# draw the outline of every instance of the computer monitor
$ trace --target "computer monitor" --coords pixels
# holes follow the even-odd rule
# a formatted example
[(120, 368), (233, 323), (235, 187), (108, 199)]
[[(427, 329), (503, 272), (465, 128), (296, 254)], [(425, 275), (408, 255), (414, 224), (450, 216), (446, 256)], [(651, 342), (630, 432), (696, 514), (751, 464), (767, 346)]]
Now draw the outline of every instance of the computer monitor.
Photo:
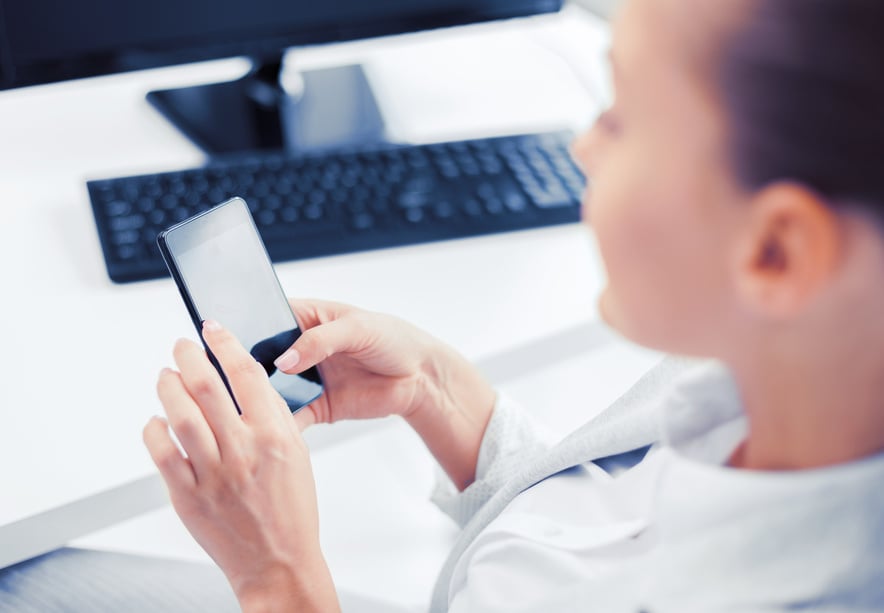
[(366, 143), (383, 139), (383, 122), (361, 67), (348, 66), (303, 74), (303, 90), (293, 95), (279, 85), (284, 52), (292, 47), (389, 35), (557, 11), (564, 0), (155, 0), (147, 1), (83, 0), (62, 3), (55, 0), (0, 0), (0, 90), (211, 59), (245, 56), (253, 63), (249, 73), (236, 81), (148, 93), (148, 100), (209, 155), (268, 149), (308, 149)]

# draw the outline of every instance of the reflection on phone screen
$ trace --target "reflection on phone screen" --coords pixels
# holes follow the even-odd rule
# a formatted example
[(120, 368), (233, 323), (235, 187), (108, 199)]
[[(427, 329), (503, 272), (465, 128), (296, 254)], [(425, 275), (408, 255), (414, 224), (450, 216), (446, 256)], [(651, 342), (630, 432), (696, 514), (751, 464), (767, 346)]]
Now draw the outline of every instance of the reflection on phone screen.
[(289, 348), (301, 335), (300, 329), (294, 328), (258, 342), (250, 350), (251, 355), (263, 366), (269, 377), (271, 383), (294, 411), (315, 399), (321, 391), (321, 384), (317, 370), (313, 368), (307, 370), (299, 376), (289, 375), (278, 370), (274, 364), (274, 360)]

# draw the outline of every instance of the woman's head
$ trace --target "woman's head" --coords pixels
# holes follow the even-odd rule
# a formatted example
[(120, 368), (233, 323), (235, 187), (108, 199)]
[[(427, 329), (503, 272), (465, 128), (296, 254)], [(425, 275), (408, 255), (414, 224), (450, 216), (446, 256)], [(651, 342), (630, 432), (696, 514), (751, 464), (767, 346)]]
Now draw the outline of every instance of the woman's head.
[(859, 205), (884, 218), (884, 2), (873, 0), (755, 0), (749, 3), (748, 17), (726, 40), (717, 63), (717, 75), (711, 75), (718, 87), (731, 124), (731, 147), (735, 173), (744, 187), (757, 190), (777, 180), (792, 179), (812, 188), (832, 206)]
[[(725, 344), (774, 324), (807, 317), (847, 253), (844, 241), (873, 236), (862, 210), (884, 218), (884, 78), (884, 3), (866, 0), (629, 0), (615, 23), (612, 56), (617, 102), (575, 146), (575, 155), (592, 179), (584, 214), (594, 228), (610, 280), (601, 302), (602, 315), (614, 326), (638, 342), (670, 351), (723, 357)], [(884, 251), (884, 240), (875, 233), (875, 244)]]

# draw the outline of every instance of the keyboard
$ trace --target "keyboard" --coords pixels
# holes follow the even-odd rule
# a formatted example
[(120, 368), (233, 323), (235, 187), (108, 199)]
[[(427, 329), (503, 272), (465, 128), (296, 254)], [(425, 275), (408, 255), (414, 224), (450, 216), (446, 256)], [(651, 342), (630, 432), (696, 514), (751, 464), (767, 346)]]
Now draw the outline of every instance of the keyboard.
[(235, 195), (246, 200), (272, 260), (277, 262), (533, 228), (578, 221), (584, 179), (566, 150), (572, 137), (563, 131), (420, 145), (392, 146), (294, 156), (277, 153), (263, 153), (211, 161), (205, 167), (155, 174), (89, 181), (87, 185), (109, 277), (118, 284), (169, 275), (155, 241), (160, 231)]

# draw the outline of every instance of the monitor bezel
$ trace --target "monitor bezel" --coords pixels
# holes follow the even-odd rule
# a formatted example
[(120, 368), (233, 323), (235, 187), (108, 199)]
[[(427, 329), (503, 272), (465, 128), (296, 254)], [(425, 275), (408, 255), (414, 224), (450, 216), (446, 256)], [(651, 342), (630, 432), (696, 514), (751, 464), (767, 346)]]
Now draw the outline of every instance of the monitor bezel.
[(62, 58), (54, 61), (18, 65), (14, 63), (5, 28), (12, 27), (4, 18), (4, 8), (9, 0), (0, 0), (0, 90), (5, 90), (197, 62), (246, 56), (257, 60), (279, 54), (292, 47), (342, 42), (430, 30), (556, 12), (561, 9), (565, 0), (513, 0), (506, 6), (498, 6), (499, 10), (465, 11), (453, 11), (427, 16), (342, 25), (331, 28), (295, 28), (282, 34), (271, 36), (256, 36), (254, 32), (238, 37), (225, 33), (222, 42), (219, 37), (213, 39), (168, 41), (160, 48), (145, 47), (140, 49), (117, 48), (73, 58)]

